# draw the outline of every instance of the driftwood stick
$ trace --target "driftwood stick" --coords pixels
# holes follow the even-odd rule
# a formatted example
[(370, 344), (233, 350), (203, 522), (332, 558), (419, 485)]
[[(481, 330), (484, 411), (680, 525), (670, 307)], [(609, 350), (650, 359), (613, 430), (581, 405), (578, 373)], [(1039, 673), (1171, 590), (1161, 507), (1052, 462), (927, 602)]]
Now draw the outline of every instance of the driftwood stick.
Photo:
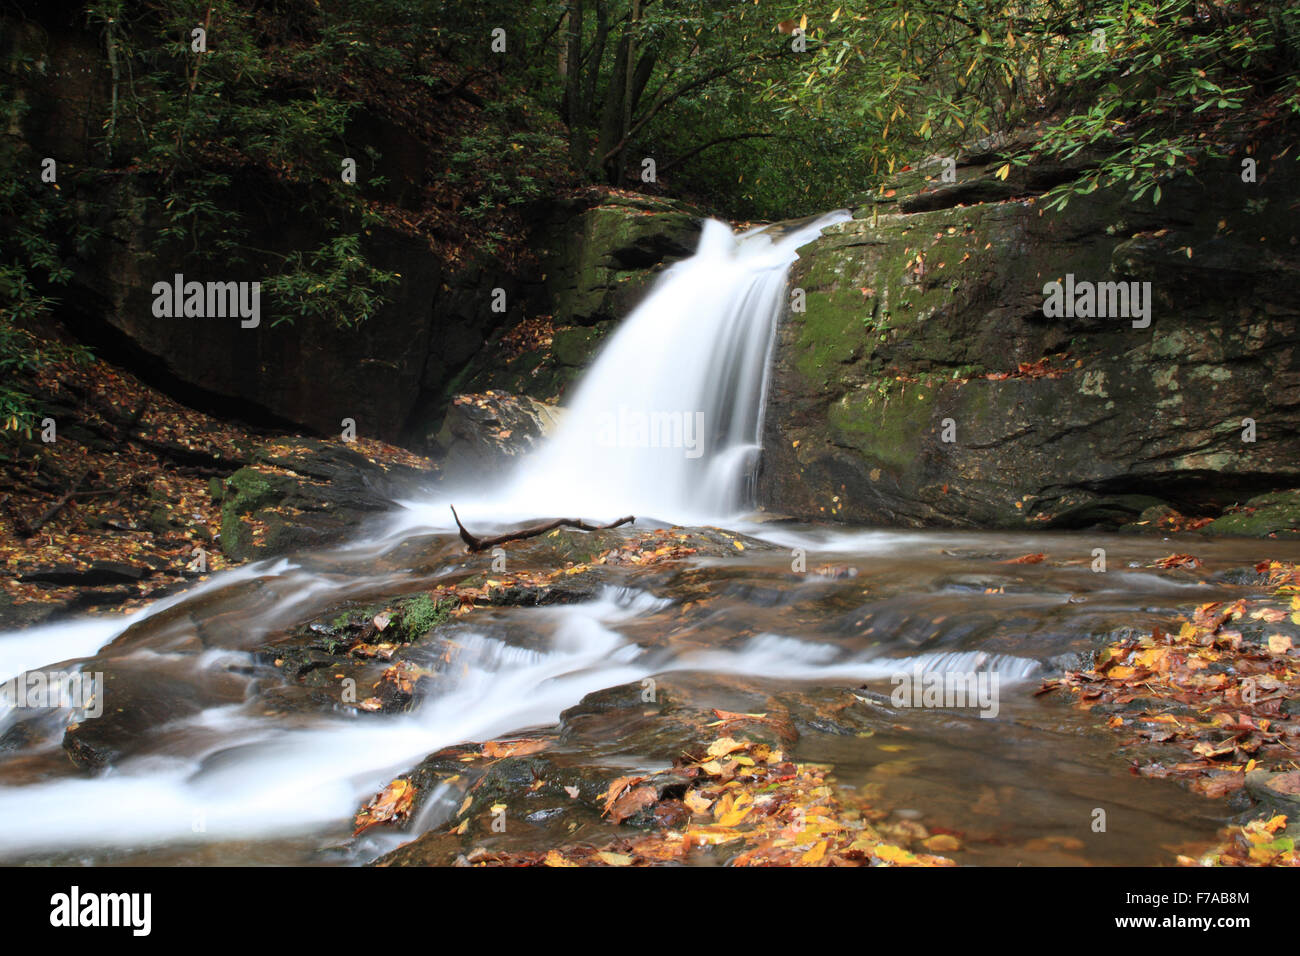
[(50, 520), (77, 494), (77, 490), (86, 477), (85, 472), (76, 479), (71, 488), (41, 515), (35, 522), (30, 524), (24, 529), (19, 529), (21, 537), (28, 538), (33, 536)]
[(251, 459), (227, 456), (220, 452), (208, 452), (171, 443), (158, 441), (129, 433), (126, 440), (146, 449), (161, 457), (182, 465), (217, 469), (224, 468), (225, 472), (213, 471), (213, 474), (227, 474), (252, 463)]
[(10, 503), (11, 495), (7, 495), (2, 499), (0, 499), (0, 504), (13, 523), (15, 533), (21, 538), (27, 538), (31, 536), (30, 527), (25, 519), (17, 509)]
[(635, 521), (634, 516), (629, 515), (608, 524), (600, 525), (590, 525), (579, 519), (557, 519), (548, 523), (489, 538), (480, 538), (469, 532), (461, 522), (455, 508), (450, 506), (457, 524), (461, 538), (471, 553), (479, 552), (506, 542), (526, 539), (538, 536), (561, 527), (566, 527), (584, 531), (605, 530), (615, 528)]

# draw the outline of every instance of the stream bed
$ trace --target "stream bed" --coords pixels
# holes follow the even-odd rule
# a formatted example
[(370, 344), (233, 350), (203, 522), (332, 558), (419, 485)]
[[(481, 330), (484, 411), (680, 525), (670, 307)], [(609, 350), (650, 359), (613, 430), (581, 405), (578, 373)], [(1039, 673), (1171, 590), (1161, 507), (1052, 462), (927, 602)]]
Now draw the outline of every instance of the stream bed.
[[(710, 735), (711, 712), (781, 715), (781, 739), (794, 760), (827, 764), (836, 790), (940, 833), (961, 834), (958, 865), (1169, 864), (1182, 848), (1209, 841), (1234, 811), (1167, 781), (1134, 776), (1101, 718), (1056, 695), (1035, 696), (1043, 678), (1086, 666), (1089, 654), (1118, 635), (1148, 631), (1195, 606), (1264, 592), (1247, 573), (1260, 559), (1300, 560), (1300, 543), (1062, 533), (1023, 534), (833, 530), (778, 522), (735, 522), (733, 531), (638, 523), (608, 532), (561, 531), (474, 555), (446, 530), (409, 528), (350, 548), (305, 554), (230, 571), (129, 618), (86, 619), (0, 636), (2, 676), (38, 669), (104, 675), (101, 716), (66, 708), (8, 708), (0, 718), (0, 859), (8, 863), (357, 865), (374, 861), (425, 832), (447, 831), (481, 767), (451, 773), (431, 756), (465, 744), (524, 737), (541, 742), (528, 780), (503, 798), (508, 826), (486, 837), (518, 849), (542, 850), (568, 839), (597, 840), (628, 831), (600, 814), (599, 786), (619, 774), (659, 772)], [(356, 637), (355, 627), (422, 594), (470, 585), (482, 598), (367, 659), (382, 634)], [(893, 695), (902, 674), (995, 675), (993, 706), (899, 706)], [(421, 781), (420, 798), (408, 819), (351, 835), (356, 811), (399, 774)], [(409, 692), (370, 696), (395, 666), (411, 677)], [(465, 849), (434, 840), (417, 862), (450, 863)], [(1150, 565), (1174, 552), (1194, 552), (1202, 566), (1159, 571)], [(543, 776), (573, 787), (579, 798), (550, 800)], [(695, 851), (687, 862), (725, 863), (725, 846)], [(1105, 832), (1092, 828), (1098, 807), (1106, 812)], [(1105, 572), (1096, 570), (1096, 548), (1105, 548)]]

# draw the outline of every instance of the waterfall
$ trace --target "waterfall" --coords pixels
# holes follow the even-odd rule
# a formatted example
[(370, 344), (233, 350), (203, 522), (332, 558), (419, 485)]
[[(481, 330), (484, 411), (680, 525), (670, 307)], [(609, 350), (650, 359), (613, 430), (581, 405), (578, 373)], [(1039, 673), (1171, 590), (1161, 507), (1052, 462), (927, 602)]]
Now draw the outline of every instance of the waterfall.
[(695, 255), (668, 268), (603, 346), (579, 384), (552, 438), (519, 468), (498, 494), (465, 496), (467, 513), (609, 517), (630, 513), (679, 521), (723, 518), (751, 507), (753, 479), (761, 446), (763, 403), (777, 321), (785, 304), (787, 275), (800, 247), (815, 239), (825, 227), (851, 218), (843, 210), (787, 227), (759, 227), (737, 235), (723, 222), (706, 220)]
[[(66, 848), (139, 848), (142, 844), (279, 839), (314, 833), (323, 847), (343, 837), (350, 814), (384, 781), (442, 746), (550, 723), (585, 694), (668, 671), (712, 665), (724, 672), (787, 677), (816, 675), (829, 666), (859, 679), (886, 666), (814, 643), (766, 634), (736, 654), (722, 649), (701, 657), (642, 647), (622, 633), (619, 626), (667, 603), (644, 592), (606, 593), (580, 606), (529, 610), (533, 642), (522, 648), (493, 633), (459, 628), (455, 643), (459, 667), (446, 673), (447, 687), (415, 712), (363, 721), (347, 711), (292, 718), (220, 702), (151, 730), (149, 742), (102, 777), (77, 777), (65, 766), (14, 783), (0, 776), (0, 855), (11, 857)], [(499, 487), (452, 499), (489, 519), (566, 514), (593, 517), (628, 513), (672, 519), (720, 518), (749, 506), (761, 435), (764, 397), (777, 320), (786, 300), (787, 273), (800, 247), (849, 214), (841, 212), (798, 223), (734, 233), (723, 222), (706, 221), (696, 254), (670, 267), (606, 343), (581, 382), (554, 436)], [(0, 680), (61, 658), (81, 659), (109, 647), (90, 669), (168, 664), (195, 682), (253, 665), (247, 651), (290, 622), (339, 604), (350, 592), (392, 586), (389, 569), (362, 570), (378, 555), (401, 544), (404, 526), (428, 516), (447, 524), (446, 503), (416, 502), (380, 539), (356, 541), (331, 553), (358, 568), (347, 580), (287, 561), (261, 562), (228, 572), (127, 619), (65, 623), (0, 637)], [(159, 611), (196, 598), (241, 608), (242, 585), (253, 583), (286, 596), (272, 615), (261, 605), (224, 623), (220, 646), (197, 655), (182, 647), (201, 617), (159, 615)], [(66, 713), (50, 712), (52, 732), (28, 745), (37, 756), (55, 753)], [(0, 709), (0, 735), (29, 714)]]

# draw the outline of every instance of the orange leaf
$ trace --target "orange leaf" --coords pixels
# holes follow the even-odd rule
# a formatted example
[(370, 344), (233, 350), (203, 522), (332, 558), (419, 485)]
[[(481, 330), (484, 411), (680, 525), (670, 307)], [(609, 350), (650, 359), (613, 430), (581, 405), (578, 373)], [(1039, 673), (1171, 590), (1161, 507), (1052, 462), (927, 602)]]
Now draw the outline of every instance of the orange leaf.
[(1045, 553), (1032, 553), (1021, 556), (1021, 557), (1000, 562), (1008, 564), (1034, 564), (1041, 563), (1045, 558)]

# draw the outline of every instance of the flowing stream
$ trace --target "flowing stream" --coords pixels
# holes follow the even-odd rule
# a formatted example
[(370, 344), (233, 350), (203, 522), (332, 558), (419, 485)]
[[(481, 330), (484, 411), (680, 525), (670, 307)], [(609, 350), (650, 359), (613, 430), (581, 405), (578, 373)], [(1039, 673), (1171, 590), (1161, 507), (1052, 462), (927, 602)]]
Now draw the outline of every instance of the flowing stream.
[[(1039, 534), (900, 532), (757, 522), (748, 514), (774, 330), (797, 249), (847, 213), (735, 237), (723, 223), (706, 223), (697, 255), (671, 267), (605, 345), (570, 403), (552, 440), (496, 488), (457, 490), (410, 502), (369, 536), (343, 547), (244, 566), (127, 617), (88, 618), (0, 635), (0, 680), (37, 669), (111, 673), (100, 719), (73, 710), (0, 707), (0, 859), (12, 862), (159, 863), (363, 863), (451, 817), (455, 800), (435, 793), (409, 831), (351, 837), (352, 814), (385, 783), (443, 746), (555, 726), (561, 712), (595, 692), (652, 676), (717, 697), (718, 708), (749, 695), (798, 690), (810, 704), (864, 684), (888, 696), (891, 675), (906, 670), (998, 673), (1001, 691), (997, 715), (916, 709), (870, 736), (804, 732), (799, 757), (833, 763), (845, 788), (882, 787), (887, 803), (979, 836), (963, 863), (1167, 862), (1171, 846), (1207, 836), (1221, 820), (1209, 802), (1164, 783), (1133, 778), (1094, 719), (1032, 696), (1041, 675), (1076, 661), (1106, 633), (1148, 625), (1178, 607), (1239, 594), (1221, 575), (1259, 559), (1258, 542)], [(293, 688), (256, 652), (343, 605), (389, 600), (483, 569), (490, 556), (465, 554), (450, 525), (449, 500), (477, 532), (556, 514), (603, 520), (633, 512), (639, 527), (716, 523), (762, 544), (731, 556), (693, 559), (672, 571), (627, 573), (580, 603), (550, 607), (490, 607), (440, 626), (436, 637), (456, 649), (456, 667), (409, 713), (386, 715), (284, 704)], [(62, 749), (65, 727), (88, 719), (117, 721), (122, 736), (115, 760), (97, 775), (73, 766)], [(1205, 566), (1176, 578), (1144, 568), (1159, 555), (1195, 549)], [(635, 735), (604, 744), (603, 758), (638, 767), (652, 764)], [(1056, 839), (1062, 831), (1086, 836), (1092, 807), (1112, 806), (1112, 840)], [(1091, 550), (1100, 541), (1110, 551), (1108, 574), (1090, 572)], [(510, 557), (522, 571), (550, 558), (525, 546)], [(1032, 551), (1060, 559), (1035, 566), (1007, 565), (1007, 559)], [(1271, 557), (1296, 559), (1300, 546), (1269, 542)]]

